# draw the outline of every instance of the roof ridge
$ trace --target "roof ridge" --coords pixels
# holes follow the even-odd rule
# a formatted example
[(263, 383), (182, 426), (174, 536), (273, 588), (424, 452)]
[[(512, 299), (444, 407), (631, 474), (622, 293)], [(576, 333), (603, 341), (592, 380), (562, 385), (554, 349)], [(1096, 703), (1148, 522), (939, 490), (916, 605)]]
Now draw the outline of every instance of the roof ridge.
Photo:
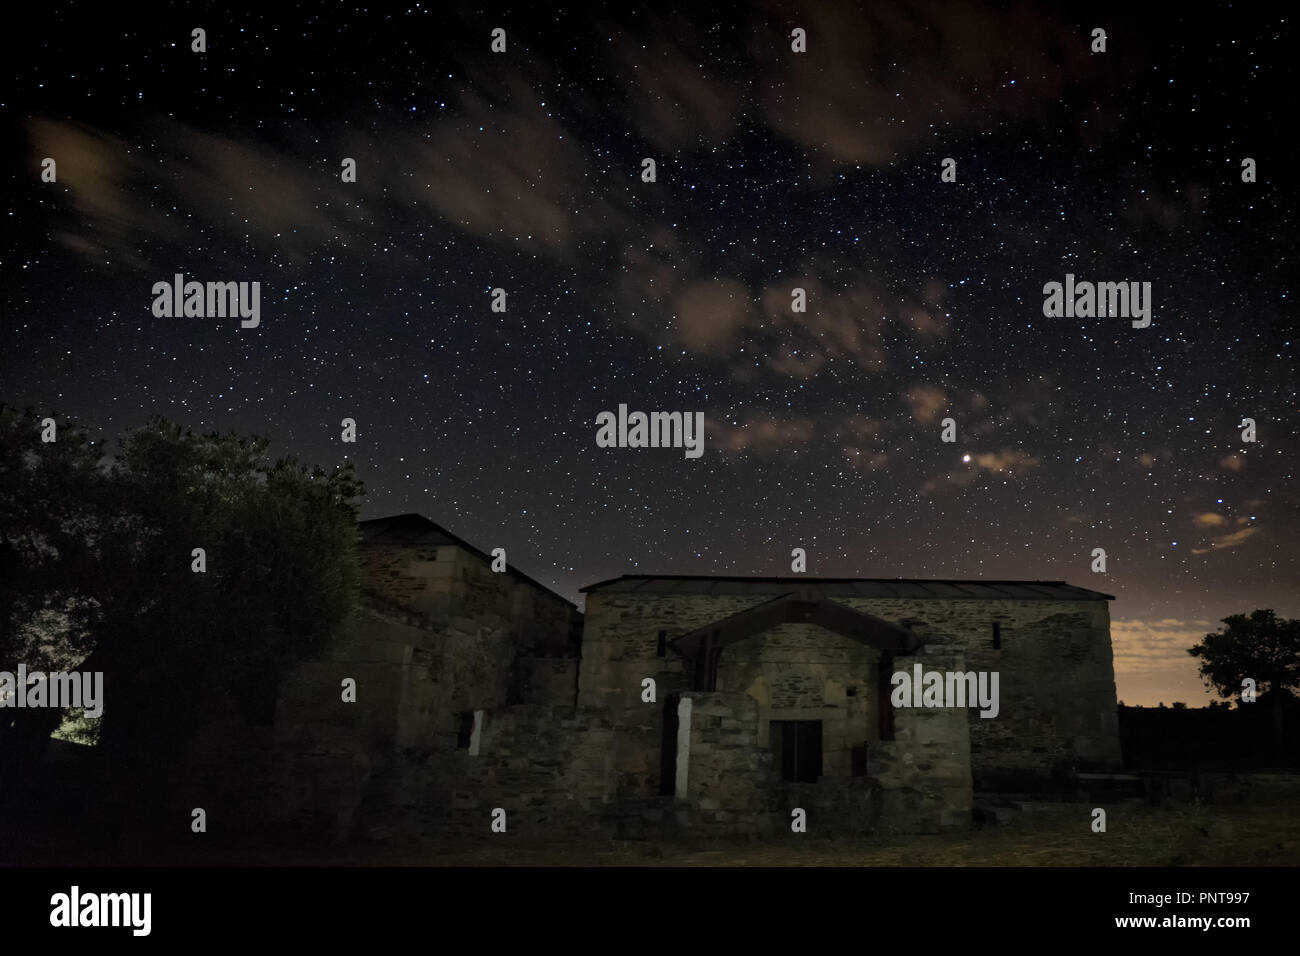
[[(724, 585), (731, 583), (780, 588), (791, 586), (808, 588), (867, 587), (874, 585), (885, 590), (881, 597), (958, 598), (977, 598), (993, 596), (1003, 600), (1096, 599), (1115, 600), (1114, 595), (1077, 586), (1063, 580), (967, 578), (835, 577), (740, 575), (703, 575), (626, 574), (600, 581), (579, 589), (583, 593), (616, 588), (620, 584), (627, 584), (626, 590), (636, 593), (678, 593), (683, 594), (726, 593)], [(702, 583), (713, 583), (715, 587), (700, 591), (686, 587), (672, 590), (655, 588), (656, 582), (662, 585)], [(915, 593), (893, 593), (894, 588)], [(859, 590), (857, 596), (871, 596)], [(949, 588), (948, 594), (936, 589)]]

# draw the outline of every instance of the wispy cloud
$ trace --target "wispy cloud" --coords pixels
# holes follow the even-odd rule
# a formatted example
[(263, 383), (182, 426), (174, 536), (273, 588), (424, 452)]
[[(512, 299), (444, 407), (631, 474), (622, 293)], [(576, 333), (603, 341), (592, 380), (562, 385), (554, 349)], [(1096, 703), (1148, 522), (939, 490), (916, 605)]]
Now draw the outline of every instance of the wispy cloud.
[[(544, 105), (535, 87), (537, 70), (519, 66), (516, 72), (489, 77), (423, 129), (406, 127), (365, 135), (344, 129), (319, 131), (283, 130), (282, 140), (301, 139), (301, 147), (270, 145), (264, 141), (198, 130), (166, 118), (154, 118), (133, 134), (134, 145), (108, 131), (61, 120), (36, 118), (27, 127), (33, 151), (59, 162), (59, 180), (77, 222), (61, 235), (65, 245), (99, 264), (113, 259), (142, 269), (149, 266), (138, 251), (153, 240), (177, 240), (199, 228), (217, 232), (243, 251), (250, 242), (263, 253), (301, 262), (330, 244), (346, 249), (378, 237), (395, 253), (399, 245), (393, 223), (414, 213), (497, 244), (567, 259), (583, 240), (622, 230), (629, 218), (609, 197), (614, 191), (592, 186), (600, 180), (583, 148)], [(341, 182), (341, 160), (346, 156), (357, 160), (357, 182)], [(402, 156), (401, 170), (393, 170), (393, 155)]]
[[(1077, 28), (1028, 4), (997, 10), (926, 0), (920, 2), (853, 5), (820, 0), (792, 5), (771, 0), (754, 20), (750, 57), (761, 66), (754, 74), (764, 116), (776, 132), (841, 164), (884, 165), (932, 144), (936, 127), (944, 130), (993, 128), (1006, 119), (1038, 117), (1087, 69), (1088, 49)], [(807, 30), (809, 53), (790, 55), (790, 28), (797, 25)], [(908, 69), (899, 69), (897, 54), (908, 50)], [(1116, 72), (1126, 72), (1127, 65), (1115, 62)]]
[(722, 355), (733, 349), (740, 335), (754, 324), (756, 313), (754, 300), (748, 287), (735, 279), (702, 279), (689, 282), (673, 298), (672, 307), (676, 342), (692, 352)]
[(707, 419), (712, 434), (711, 441), (722, 450), (730, 452), (751, 452), (765, 456), (781, 453), (794, 453), (814, 440), (817, 435), (817, 426), (814, 419), (796, 416), (781, 418), (755, 413), (746, 415), (741, 422), (732, 422), (722, 418)]
[(843, 458), (855, 468), (880, 469), (889, 463), (890, 455), (881, 443), (893, 428), (888, 422), (858, 414), (831, 420), (772, 412), (752, 411), (735, 415), (719, 409), (706, 415), (712, 443), (727, 453), (753, 453), (764, 456), (798, 453), (815, 445), (838, 448)]
[(1173, 668), (1180, 670), (1195, 669), (1195, 664), (1185, 651), (1214, 629), (1210, 621), (1167, 618), (1153, 621), (1136, 619), (1111, 621), (1111, 635), (1116, 673), (1133, 674), (1167, 670)]
[(1006, 477), (1022, 475), (1042, 463), (1038, 457), (1019, 449), (1005, 448), (998, 451), (972, 454), (969, 462), (964, 462), (963, 467), (930, 479), (921, 486), (922, 493), (928, 495), (946, 487), (963, 487), (974, 483), (989, 474), (997, 474)]
[(920, 384), (913, 387), (903, 394), (903, 399), (910, 408), (914, 418), (919, 424), (929, 426), (937, 423), (948, 407), (948, 399), (945, 390), (934, 385)]
[(630, 111), (641, 134), (658, 147), (673, 150), (723, 142), (736, 127), (744, 108), (743, 90), (746, 82), (743, 73), (708, 64), (718, 51), (700, 40), (701, 32), (681, 17), (667, 18), (647, 14), (640, 35), (633, 36), (614, 24), (607, 29), (615, 37), (611, 52), (615, 67), (613, 72), (628, 101)]
[(1251, 526), (1239, 527), (1239, 529), (1211, 540), (1209, 547), (1192, 549), (1193, 554), (1204, 554), (1214, 550), (1225, 550), (1239, 546), (1252, 537), (1260, 530), (1257, 526)]

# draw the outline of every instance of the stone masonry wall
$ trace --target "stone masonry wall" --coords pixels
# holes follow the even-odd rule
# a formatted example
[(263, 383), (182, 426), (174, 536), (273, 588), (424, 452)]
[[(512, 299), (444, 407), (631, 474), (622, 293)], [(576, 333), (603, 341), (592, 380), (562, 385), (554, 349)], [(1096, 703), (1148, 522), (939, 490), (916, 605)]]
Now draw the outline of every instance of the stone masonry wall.
[[(231, 830), (274, 827), (345, 836), (374, 830), (376, 821), (400, 814), (410, 767), (429, 767), (443, 754), (455, 756), (465, 714), (480, 711), (497, 714), (523, 702), (573, 708), (578, 664), (570, 638), (581, 616), (564, 600), (512, 574), (491, 572), (489, 562), (458, 546), (424, 548), (370, 543), (358, 549), (363, 572), (363, 605), (320, 659), (300, 663), (282, 682), (273, 726), (251, 727), (229, 712), (206, 727), (175, 776), (178, 801), (207, 809), (213, 826)], [(356, 680), (356, 702), (342, 701), (342, 679)], [(552, 748), (551, 730), (544, 736), (543, 749)]]
[[(962, 645), (968, 669), (1000, 672), (1000, 713), (993, 719), (971, 718), (972, 763), (977, 789), (1011, 789), (1036, 785), (1073, 771), (1117, 771), (1121, 768), (1116, 697), (1108, 604), (1103, 601), (1047, 601), (846, 599), (844, 603), (864, 612), (890, 620), (922, 619), (932, 632)], [(1001, 649), (993, 649), (992, 622), (1000, 622)]]
[(490, 563), (478, 555), (454, 545), (431, 547), (371, 543), (362, 545), (358, 551), (365, 589), (381, 600), (431, 618), (461, 618), (473, 620), (482, 625), (503, 627), (517, 643), (542, 653), (562, 656), (570, 653), (569, 635), (580, 614), (564, 599), (508, 572), (492, 572)]
[[(973, 803), (971, 752), (972, 725), (981, 720), (976, 709), (958, 708), (899, 707), (894, 709), (894, 739), (879, 742), (873, 752), (871, 775), (879, 784), (875, 817), (881, 832), (915, 833), (964, 828), (969, 825)], [(895, 671), (909, 672), (919, 662), (925, 671), (964, 672), (969, 666), (960, 645), (928, 643), (915, 655), (900, 655), (895, 658)]]
[(878, 650), (813, 625), (788, 623), (732, 645), (723, 652), (719, 665), (718, 690), (742, 691), (758, 703), (758, 744), (768, 747), (770, 722), (781, 720), (822, 720), (823, 777), (845, 781), (852, 776), (852, 749), (877, 738), (877, 684)]
[[(933, 634), (962, 647), (968, 669), (999, 672), (1001, 704), (998, 718), (971, 718), (971, 760), (977, 788), (993, 789), (1032, 786), (1073, 770), (1118, 770), (1120, 760), (1108, 608), (1104, 601), (921, 600), (844, 598), (843, 604), (889, 621), (922, 620)], [(595, 592), (588, 594), (580, 700), (585, 705), (597, 703), (628, 715), (631, 727), (619, 736), (617, 766), (629, 787), (655, 793), (662, 719), (646, 722), (639, 701), (640, 680), (648, 675), (657, 678), (661, 701), (669, 692), (687, 689), (682, 660), (674, 654), (656, 657), (657, 632), (664, 628), (669, 639), (763, 602), (768, 598), (750, 595), (638, 595)], [(825, 706), (829, 692), (847, 715), (860, 707), (862, 724), (852, 728), (853, 735), (871, 736), (871, 675), (866, 659), (844, 660), (838, 687), (829, 660), (815, 662)], [(736, 689), (728, 680), (729, 666), (749, 668), (745, 690), (751, 686), (755, 655), (772, 657), (784, 638), (779, 635), (753, 651), (743, 641), (724, 650), (720, 665), (719, 689)], [(768, 706), (796, 687), (795, 678), (771, 674), (766, 686), (754, 689)], [(802, 687), (800, 708), (813, 705), (816, 687)], [(858, 704), (850, 704), (848, 686), (866, 687)], [(992, 648), (992, 624), (1000, 623), (1001, 649)], [(797, 643), (804, 640), (788, 625), (777, 629)], [(838, 772), (840, 757), (835, 757), (830, 768)]]
[(478, 754), (463, 749), (431, 755), (422, 761), (406, 761), (398, 787), (404, 815), (419, 836), (434, 838), (457, 837), (504, 838), (491, 832), (492, 812), (498, 807), (506, 812), (506, 834), (521, 839), (544, 839), (614, 832), (617, 822), (607, 799), (613, 727), (603, 713), (546, 705), (519, 705), (485, 715)]
[(758, 706), (754, 700), (742, 692), (691, 692), (682, 695), (688, 726), (682, 737), (688, 742), (684, 752), (679, 748), (676, 810), (677, 824), (685, 831), (696, 835), (742, 833), (770, 835), (777, 829), (779, 768), (774, 768), (772, 752), (758, 741)]
[[(612, 745), (616, 791), (623, 800), (647, 797), (659, 793), (665, 705), (669, 706), (670, 695), (689, 689), (689, 676), (684, 671), (682, 659), (670, 650), (663, 658), (656, 655), (658, 629), (666, 630), (668, 639), (753, 604), (752, 598), (717, 598), (705, 603), (647, 597), (637, 600), (595, 592), (588, 595), (585, 617), (582, 666), (579, 676), (579, 703), (583, 708), (596, 707), (608, 710), (618, 730)], [(641, 680), (647, 676), (656, 679), (658, 704), (652, 705), (641, 702)]]
[[(749, 694), (734, 691), (686, 692), (681, 697), (689, 703), (687, 753), (679, 755), (675, 822), (681, 830), (697, 835), (788, 835), (794, 810), (803, 809), (809, 833), (921, 833), (962, 828), (969, 824), (972, 802), (967, 710), (959, 708), (898, 710), (895, 740), (878, 743), (873, 749), (874, 771), (870, 777), (821, 778), (816, 784), (782, 781), (774, 752), (760, 737), (760, 706)], [(909, 668), (914, 660), (922, 661), (926, 669), (962, 670), (962, 651), (956, 646), (941, 646), (902, 660)]]

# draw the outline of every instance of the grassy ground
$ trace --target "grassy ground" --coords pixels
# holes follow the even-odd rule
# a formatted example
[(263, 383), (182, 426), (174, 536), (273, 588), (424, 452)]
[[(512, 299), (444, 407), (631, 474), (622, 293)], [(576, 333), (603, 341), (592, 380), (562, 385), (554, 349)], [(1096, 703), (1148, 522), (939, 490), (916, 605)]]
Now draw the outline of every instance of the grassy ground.
[(1089, 807), (1080, 805), (1047, 814), (1024, 814), (1007, 825), (949, 835), (830, 840), (813, 834), (784, 836), (767, 841), (699, 841), (692, 843), (599, 840), (534, 843), (495, 835), (470, 844), (406, 843), (391, 845), (323, 845), (244, 850), (224, 845), (215, 834), (189, 842), (184, 852), (148, 850), (133, 841), (130, 853), (116, 854), (88, 851), (64, 854), (48, 842), (7, 862), (114, 864), (372, 866), (666, 866), (1169, 866), (1300, 865), (1300, 816), (1294, 803), (1253, 803), (1225, 807), (1122, 804), (1109, 807), (1106, 833), (1092, 833)]
[(839, 840), (793, 835), (769, 842), (680, 845), (641, 841), (613, 841), (596, 844), (512, 845), (489, 838), (478, 848), (423, 847), (409, 857), (388, 859), (387, 863), (437, 863), (445, 865), (520, 865), (887, 866), (912, 865), (963, 866), (1077, 866), (1300, 865), (1300, 813), (1294, 803), (1216, 808), (1153, 808), (1143, 805), (1112, 807), (1105, 833), (1092, 833), (1089, 808), (1081, 807), (1074, 816), (1023, 817), (1006, 826), (953, 835)]

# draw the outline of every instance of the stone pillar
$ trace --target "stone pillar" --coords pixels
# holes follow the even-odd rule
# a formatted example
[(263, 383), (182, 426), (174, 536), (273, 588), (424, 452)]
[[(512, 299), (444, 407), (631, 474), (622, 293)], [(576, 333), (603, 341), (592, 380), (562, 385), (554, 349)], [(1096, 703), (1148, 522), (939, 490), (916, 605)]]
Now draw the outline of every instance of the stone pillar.
[(678, 703), (678, 720), (675, 783), (675, 799), (685, 800), (689, 797), (688, 782), (688, 773), (690, 758), (692, 699), (684, 696)]
[[(880, 742), (874, 774), (880, 785), (880, 815), (877, 822), (880, 829), (887, 832), (931, 832), (968, 826), (973, 801), (970, 756), (969, 720), (975, 719), (966, 707), (894, 707), (895, 729), (894, 740)], [(915, 655), (895, 654), (893, 671), (912, 675), (915, 664), (920, 663), (924, 672), (964, 672), (964, 652), (960, 645), (932, 643), (922, 646)]]

